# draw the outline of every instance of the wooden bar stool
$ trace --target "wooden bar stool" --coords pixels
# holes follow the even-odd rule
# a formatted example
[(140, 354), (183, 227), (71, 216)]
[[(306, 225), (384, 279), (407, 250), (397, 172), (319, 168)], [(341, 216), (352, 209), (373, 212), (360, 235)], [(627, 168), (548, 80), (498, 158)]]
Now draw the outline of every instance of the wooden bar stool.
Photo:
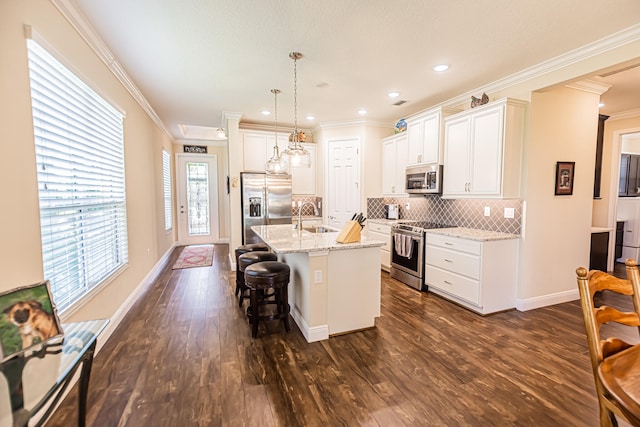
[[(240, 293), (240, 291), (246, 289), (244, 286), (244, 275), (241, 271), (239, 265), (238, 258), (243, 254), (254, 251), (269, 251), (269, 246), (262, 244), (247, 244), (239, 246), (235, 250), (236, 272), (236, 283), (235, 294), (237, 297)], [(242, 301), (240, 301), (240, 305), (242, 305)]]
[[(290, 332), (289, 319), (290, 307), (288, 301), (288, 285), (290, 277), (290, 269), (288, 265), (284, 263), (276, 261), (264, 261), (247, 266), (245, 270), (245, 284), (249, 288), (250, 296), (250, 305), (247, 311), (249, 321), (252, 326), (252, 337), (256, 339), (258, 330), (259, 321), (264, 321), (280, 319), (283, 321), (286, 332)], [(260, 315), (260, 307), (269, 304), (276, 304), (276, 313)], [(265, 293), (272, 288), (274, 300), (269, 300), (260, 297), (260, 293)]]
[(278, 256), (273, 253), (265, 251), (252, 251), (239, 255), (237, 264), (240, 271), (237, 277), (236, 286), (239, 287), (239, 306), (241, 307), (245, 298), (249, 298), (247, 294), (248, 289), (245, 282), (245, 269), (250, 265), (264, 261), (276, 261)]

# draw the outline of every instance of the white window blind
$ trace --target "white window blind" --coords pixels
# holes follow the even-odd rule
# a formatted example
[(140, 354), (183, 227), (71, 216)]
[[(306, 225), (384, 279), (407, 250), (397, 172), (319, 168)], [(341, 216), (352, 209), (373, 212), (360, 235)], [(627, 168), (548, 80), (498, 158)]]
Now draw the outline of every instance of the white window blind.
[(50, 281), (54, 300), (59, 310), (63, 311), (110, 277), (128, 262), (123, 131), (123, 115), (90, 88), (32, 39), (27, 41), (38, 181), (44, 275)]
[(172, 201), (172, 186), (171, 177), (170, 156), (167, 151), (163, 150), (162, 152), (163, 168), (163, 182), (164, 204), (165, 232), (171, 230), (173, 223), (173, 219), (172, 214), (173, 210)]

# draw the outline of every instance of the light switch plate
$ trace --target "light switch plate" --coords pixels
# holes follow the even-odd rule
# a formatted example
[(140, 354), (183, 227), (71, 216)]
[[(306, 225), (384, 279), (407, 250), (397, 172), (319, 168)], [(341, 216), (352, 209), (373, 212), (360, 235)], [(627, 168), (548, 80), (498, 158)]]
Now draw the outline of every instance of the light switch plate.
[(408, 202), (406, 202), (405, 207), (406, 210), (410, 210), (410, 203)]
[(489, 206), (485, 206), (484, 209), (484, 216), (490, 216), (490, 208)]
[(513, 208), (505, 208), (504, 211), (504, 217), (507, 218), (514, 218), (515, 213), (515, 209)]
[(314, 283), (317, 284), (322, 283), (322, 270), (315, 270), (314, 273)]

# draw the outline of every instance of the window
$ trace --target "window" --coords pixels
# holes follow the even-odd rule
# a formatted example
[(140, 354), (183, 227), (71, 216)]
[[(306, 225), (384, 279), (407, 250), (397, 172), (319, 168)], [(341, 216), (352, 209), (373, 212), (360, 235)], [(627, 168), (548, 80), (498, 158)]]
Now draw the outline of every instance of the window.
[(162, 152), (163, 168), (163, 182), (164, 204), (165, 232), (171, 230), (173, 223), (173, 219), (172, 214), (173, 210), (172, 201), (172, 184), (171, 179), (170, 156), (167, 151), (163, 150)]
[(128, 262), (123, 132), (123, 114), (109, 104), (32, 39), (27, 41), (35, 141), (44, 275), (50, 281), (54, 300), (59, 310), (63, 311), (79, 300), (97, 286), (106, 282)]

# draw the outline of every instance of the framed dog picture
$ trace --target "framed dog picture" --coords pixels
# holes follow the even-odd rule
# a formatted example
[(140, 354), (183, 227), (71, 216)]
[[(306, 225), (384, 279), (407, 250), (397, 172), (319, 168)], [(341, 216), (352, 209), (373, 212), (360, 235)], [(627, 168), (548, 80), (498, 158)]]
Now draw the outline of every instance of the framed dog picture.
[(63, 333), (55, 305), (52, 299), (49, 282), (45, 281), (40, 283), (15, 289), (0, 294), (0, 362), (17, 355), (48, 341), (61, 338)]

